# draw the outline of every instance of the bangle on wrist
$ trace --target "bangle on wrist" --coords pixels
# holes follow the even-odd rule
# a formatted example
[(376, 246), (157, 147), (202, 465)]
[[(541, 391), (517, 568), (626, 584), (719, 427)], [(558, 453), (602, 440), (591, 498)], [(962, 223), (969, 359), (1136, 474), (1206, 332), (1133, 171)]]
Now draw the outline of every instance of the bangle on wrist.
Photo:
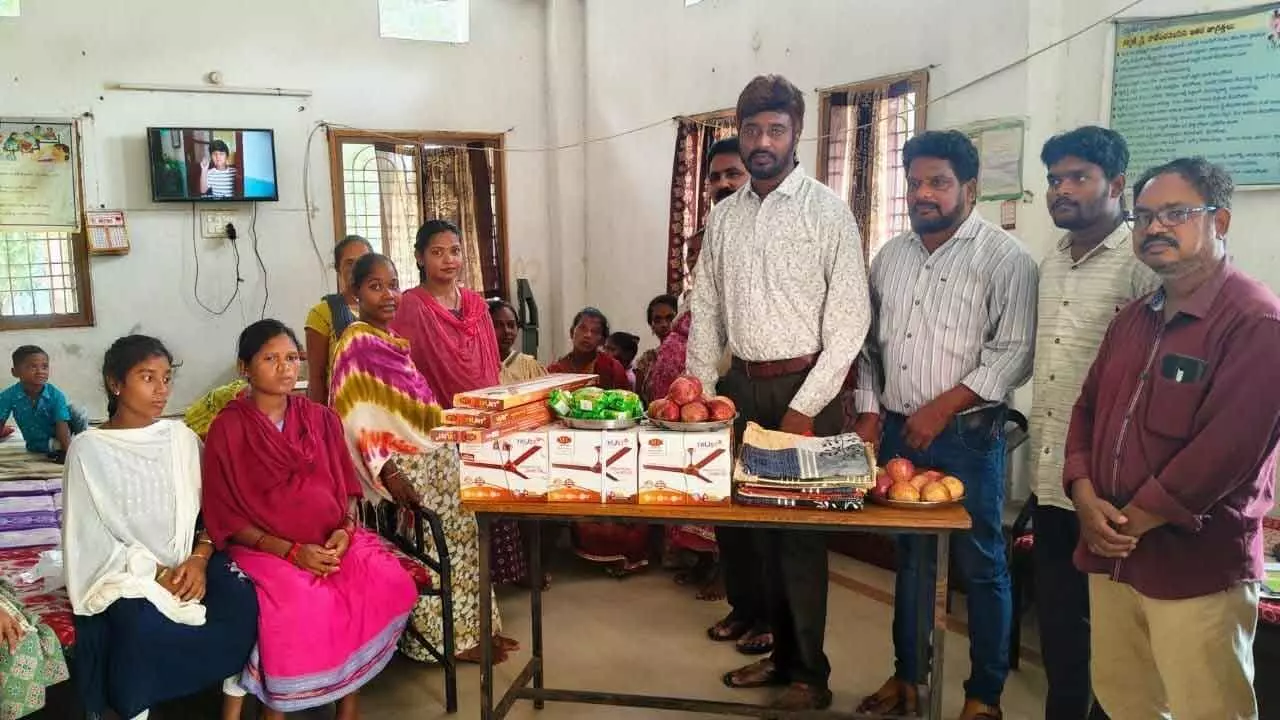
[(297, 559), (301, 546), (295, 542), (291, 546), (285, 558), (289, 562), (294, 565), (298, 565)]

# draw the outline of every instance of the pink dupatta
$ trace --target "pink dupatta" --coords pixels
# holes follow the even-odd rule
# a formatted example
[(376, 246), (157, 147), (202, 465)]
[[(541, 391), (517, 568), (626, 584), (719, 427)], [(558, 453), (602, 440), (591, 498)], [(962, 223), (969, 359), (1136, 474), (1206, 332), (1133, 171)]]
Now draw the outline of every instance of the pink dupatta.
[(420, 286), (404, 292), (395, 320), (391, 324), (392, 331), (409, 341), (411, 358), (441, 406), (447, 409), (452, 407), (454, 394), (499, 385), (499, 360), (496, 337), (486, 303), (481, 295), (466, 289), (461, 290), (461, 317), (446, 309)]

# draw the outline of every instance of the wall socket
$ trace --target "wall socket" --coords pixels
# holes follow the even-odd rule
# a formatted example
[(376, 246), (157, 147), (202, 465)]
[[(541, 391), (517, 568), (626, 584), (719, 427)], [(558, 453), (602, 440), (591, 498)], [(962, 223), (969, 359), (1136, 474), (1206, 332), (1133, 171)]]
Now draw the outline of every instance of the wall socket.
[(202, 210), (200, 214), (202, 223), (202, 237), (209, 239), (227, 238), (226, 228), (227, 224), (235, 222), (235, 213), (227, 210)]

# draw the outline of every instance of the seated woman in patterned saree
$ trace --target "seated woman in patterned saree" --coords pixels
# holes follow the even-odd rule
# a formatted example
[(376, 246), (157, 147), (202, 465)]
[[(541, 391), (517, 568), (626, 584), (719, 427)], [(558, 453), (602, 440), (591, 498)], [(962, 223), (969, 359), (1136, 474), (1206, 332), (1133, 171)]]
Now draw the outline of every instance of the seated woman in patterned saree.
[(337, 702), (337, 720), (358, 718), (357, 691), (380, 672), (391, 659), (418, 594), (415, 583), (375, 535), (359, 527), (352, 510), (363, 489), (346, 450), (341, 423), (330, 409), (292, 393), (300, 367), (296, 335), (278, 320), (262, 320), (243, 330), (239, 343), (239, 364), (250, 385), (249, 395), (233, 400), (218, 414), (209, 430), (204, 457), (204, 518), (211, 537), (255, 583), (259, 604), (258, 641), (243, 674), (242, 684), (265, 704), (267, 720), (279, 720), (286, 713)]
[[(337, 345), (329, 397), (344, 426), (347, 446), (368, 498), (374, 502), (393, 500), (407, 506), (420, 506), (435, 512), (441, 519), (451, 561), (455, 634), (459, 661), (476, 662), (479, 657), (479, 553), (478, 530), (474, 515), (461, 509), (458, 457), (454, 448), (430, 441), (427, 431), (441, 423), (442, 410), (410, 355), (409, 342), (390, 331), (389, 324), (397, 312), (400, 295), (398, 277), (391, 259), (371, 253), (355, 263), (352, 286), (357, 297), (360, 320), (347, 328)], [(412, 614), (413, 627), (435, 646), (440, 648), (443, 634), (440, 598), (422, 597)], [(429, 662), (432, 658), (410, 633), (401, 640), (401, 651), (415, 660)], [(519, 645), (514, 641), (497, 634), (492, 640), (496, 659), (502, 660)], [(502, 627), (496, 601), (492, 604), (495, 633)]]
[(60, 643), (53, 629), (44, 623), (33, 613), (26, 610), (12, 587), (0, 578), (0, 720), (14, 720), (36, 712), (44, 706), (47, 688), (64, 681), (69, 677), (67, 666)]

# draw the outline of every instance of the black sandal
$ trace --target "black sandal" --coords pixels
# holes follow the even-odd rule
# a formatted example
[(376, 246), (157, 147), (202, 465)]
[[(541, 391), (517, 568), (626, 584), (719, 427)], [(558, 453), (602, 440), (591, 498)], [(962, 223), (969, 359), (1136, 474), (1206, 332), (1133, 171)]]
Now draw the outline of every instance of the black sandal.
[(772, 652), (774, 645), (773, 635), (770, 629), (764, 628), (754, 628), (735, 642), (735, 648), (739, 653), (750, 656), (767, 654)]

